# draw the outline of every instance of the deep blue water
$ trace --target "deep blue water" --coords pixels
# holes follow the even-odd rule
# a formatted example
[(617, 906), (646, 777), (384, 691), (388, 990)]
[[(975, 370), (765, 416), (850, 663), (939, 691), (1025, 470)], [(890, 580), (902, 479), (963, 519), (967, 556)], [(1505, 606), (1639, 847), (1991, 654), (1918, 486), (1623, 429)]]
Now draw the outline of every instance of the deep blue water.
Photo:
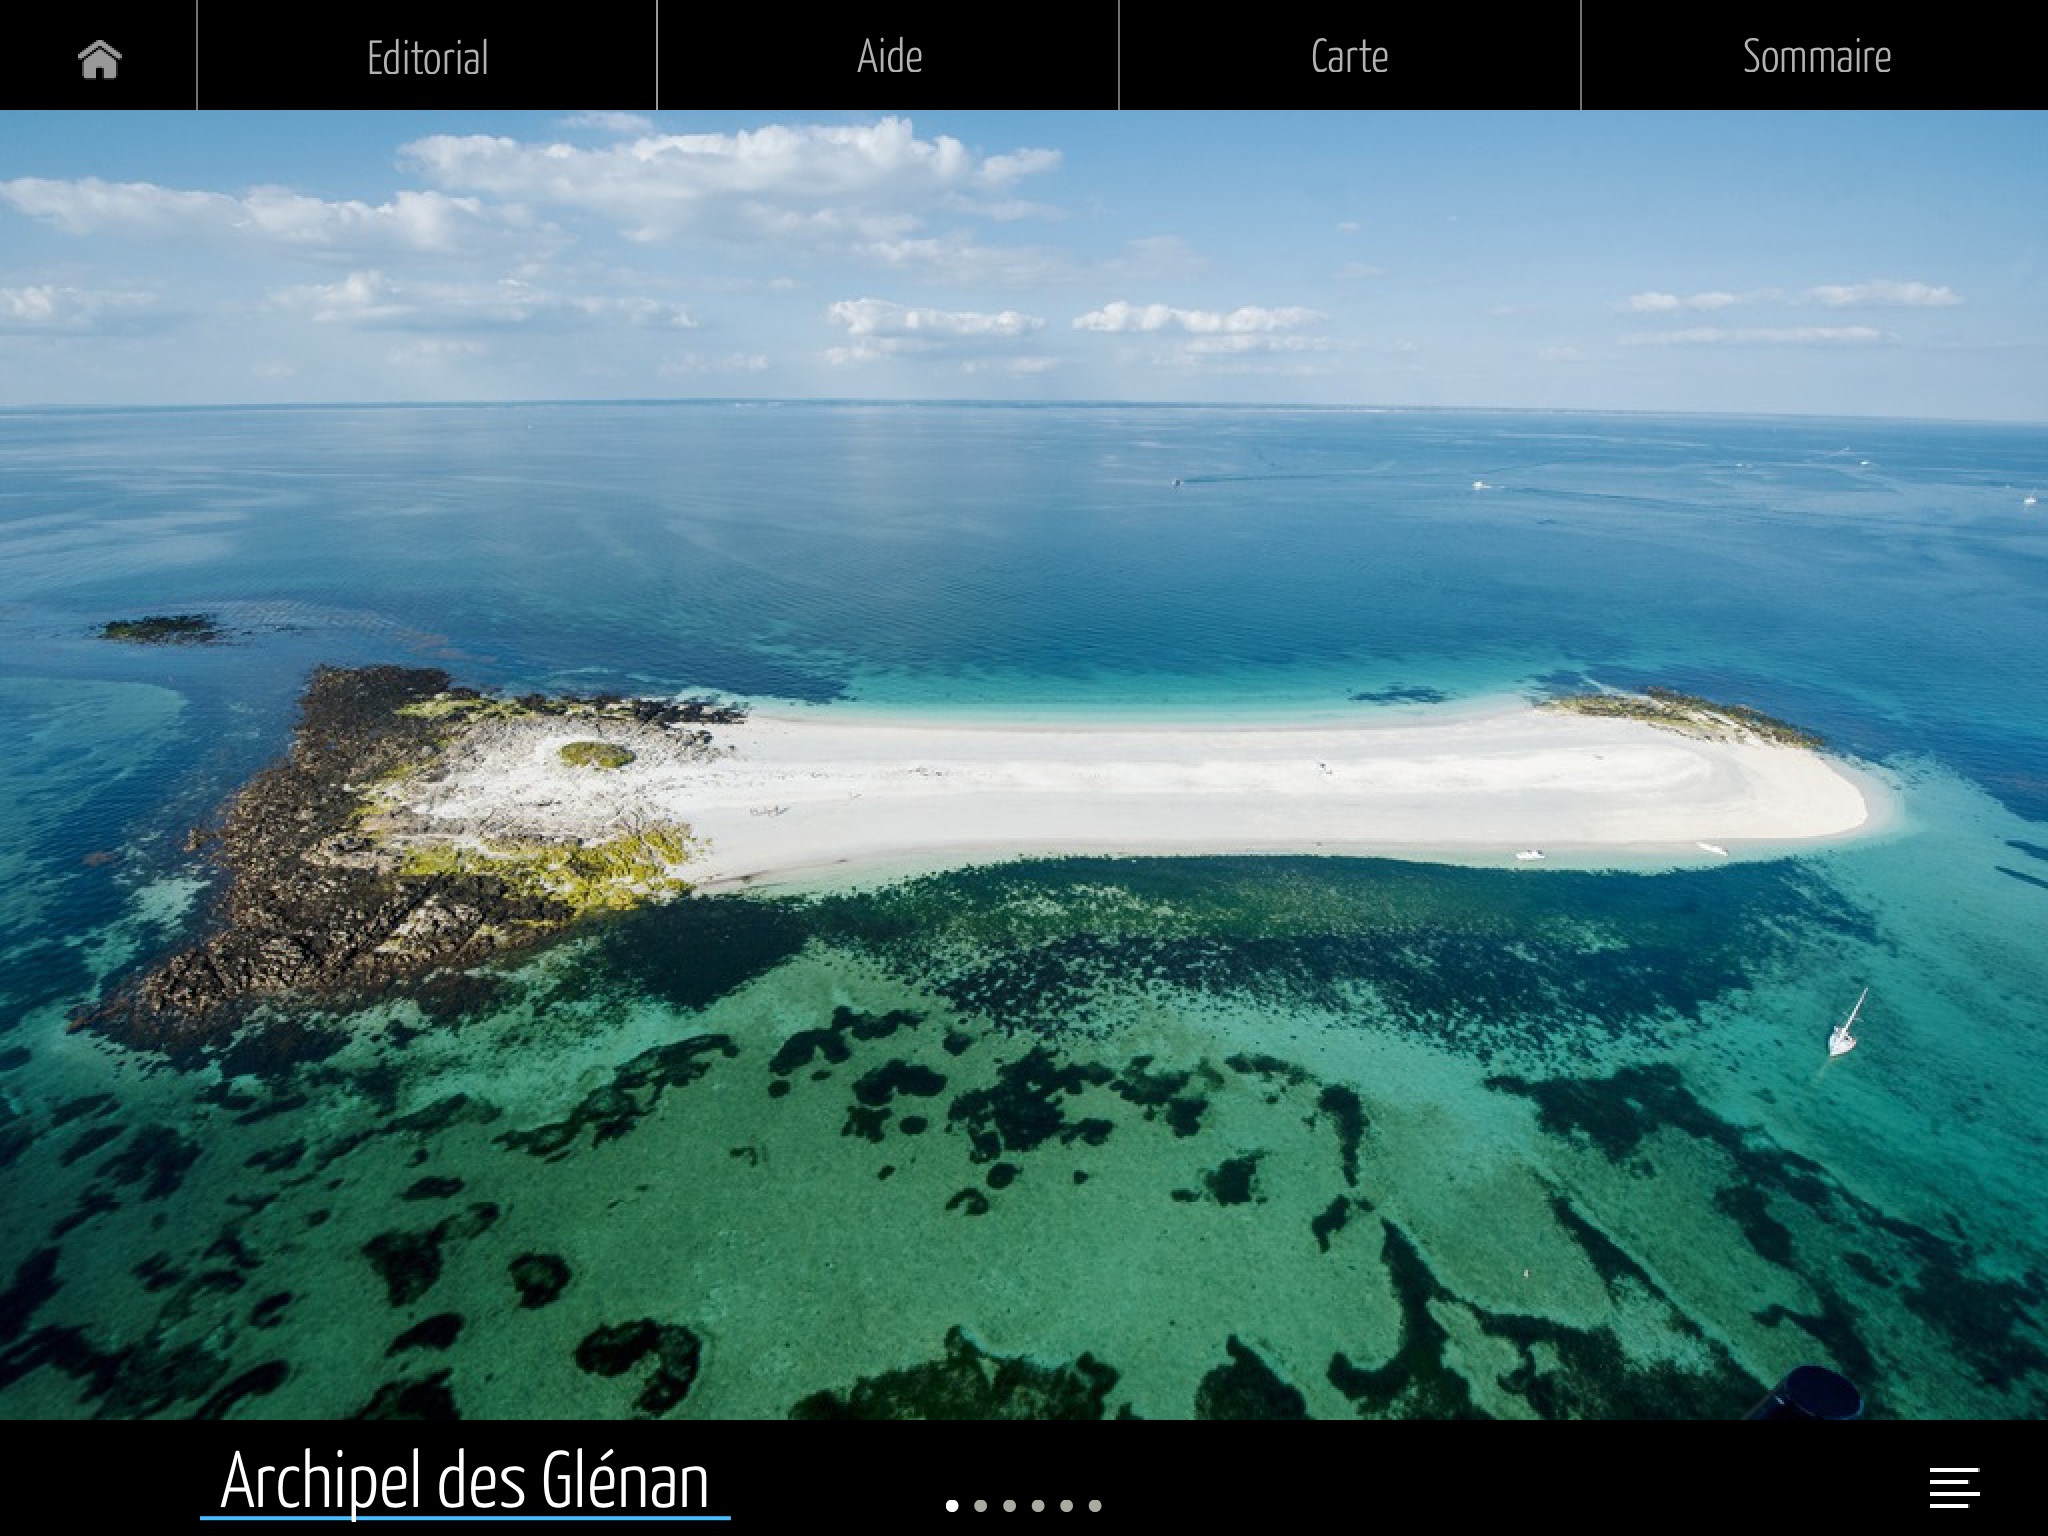
[[(26, 1284), (0, 1401), (11, 1414), (184, 1413), (270, 1359), (284, 1372), (232, 1411), (346, 1414), (435, 1365), (464, 1411), (626, 1412), (572, 1367), (522, 1408), (481, 1362), (528, 1348), (559, 1367), (590, 1328), (644, 1315), (694, 1332), (706, 1363), (682, 1413), (766, 1415), (943, 1356), (948, 1329), (1051, 1368), (1090, 1352), (1124, 1372), (1110, 1400), (1159, 1417), (1203, 1411), (1236, 1336), (1314, 1413), (1704, 1414), (1806, 1358), (1844, 1368), (1888, 1414), (2030, 1416), (2048, 1407), (2040, 1190), (2048, 1180), (2048, 509), (2048, 429), (1898, 422), (1482, 413), (729, 404), (0, 414), (0, 692), (20, 733), (0, 769), (2, 1279)], [(210, 872), (180, 840), (290, 737), (294, 698), (313, 664), (435, 664), (482, 688), (688, 693), (976, 713), (1358, 713), (1494, 694), (1663, 683), (1792, 718), (1883, 777), (1905, 808), (1898, 829), (1821, 854), (1700, 872), (1522, 876), (1358, 860), (1072, 862), (973, 872), (811, 903), (699, 902), (630, 920), (513, 968), (499, 1003), (459, 1029), (410, 1033), (404, 1000), (364, 1014), (305, 1106), (263, 1114), (231, 1097), (307, 1095), (309, 1086), (158, 1072), (63, 1025), (112, 975), (201, 928)], [(842, 1073), (904, 1060), (951, 1079), (917, 1134), (842, 1118), (828, 1085), (766, 1097), (776, 1045), (839, 1009), (920, 1017)], [(732, 1045), (695, 1087), (639, 1088), (634, 1134), (537, 1164), (504, 1127), (557, 1124), (649, 1049), (715, 1034)], [(1027, 1090), (1034, 1050), (1101, 1108), (1104, 1141), (994, 1133), (1015, 1184), (987, 1185), (976, 1115)], [(1277, 1272), (1233, 1312), (1194, 1274), (1111, 1306), (1137, 1230), (1180, 1252), (1194, 1223)], [(652, 1260), (605, 1235), (607, 1198), (704, 1158), (702, 1202), (664, 1210), (692, 1258)], [(1461, 1320), (1439, 1348), (1465, 1395), (1421, 1397), (1382, 1374), (1430, 1287)], [(448, 1272), (417, 1297), (384, 1296), (366, 1244), (442, 1224)], [(391, 1217), (403, 1139), (500, 1212), (474, 1231), (427, 1198)], [(219, 648), (129, 649), (95, 638), (111, 617), (214, 612), (237, 633)], [(521, 1247), (561, 1254), (580, 1279), (546, 1312), (516, 1307), (505, 1269)], [(922, 1287), (884, 1303), (857, 1274), (883, 1243), (934, 1255)], [(1863, 984), (1874, 988), (1863, 1051), (1823, 1071), (1816, 1043)], [(443, 1310), (466, 1320), (460, 1344), (384, 1364), (388, 1336)], [(390, 1126), (454, 1090), (493, 1119), (392, 1133)], [(1144, 1318), (1192, 1307), (1209, 1331), (1162, 1358)], [(252, 1267), (208, 1290), (202, 1256), (231, 1226)], [(306, 1173), (323, 1155), (366, 1202), (352, 1215)], [(839, 1282), (764, 1281), (828, 1253)], [(363, 1341), (350, 1365), (312, 1352), (339, 1327)], [(229, 1202), (254, 1177), (275, 1187), (261, 1217)], [(85, 1357), (47, 1343), (83, 1327)]]

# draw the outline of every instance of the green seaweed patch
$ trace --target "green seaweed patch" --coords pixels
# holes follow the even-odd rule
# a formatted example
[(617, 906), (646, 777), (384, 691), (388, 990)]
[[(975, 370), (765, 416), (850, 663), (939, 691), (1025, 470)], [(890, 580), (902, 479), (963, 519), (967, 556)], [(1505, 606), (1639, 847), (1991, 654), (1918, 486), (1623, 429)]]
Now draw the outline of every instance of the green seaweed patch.
[(686, 1400), (702, 1365), (702, 1341), (694, 1331), (682, 1325), (660, 1323), (650, 1318), (597, 1328), (577, 1344), (575, 1363), (585, 1372), (606, 1377), (619, 1377), (646, 1358), (652, 1364), (633, 1405), (637, 1416), (656, 1419)]
[(563, 1120), (501, 1134), (498, 1143), (552, 1161), (570, 1154), (586, 1129), (592, 1131), (591, 1146), (628, 1134), (642, 1117), (652, 1112), (668, 1090), (695, 1083), (711, 1070), (714, 1057), (730, 1059), (740, 1054), (737, 1046), (724, 1034), (706, 1034), (642, 1051), (615, 1070), (610, 1081), (587, 1094)]
[(1869, 1416), (1882, 1417), (1884, 1371), (1858, 1331), (1858, 1314), (1832, 1287), (1817, 1283), (1814, 1288), (1822, 1305), (1817, 1313), (1801, 1313), (1779, 1303), (1752, 1314), (1761, 1325), (1773, 1328), (1789, 1321), (1825, 1347), (1833, 1367), (1847, 1375), (1858, 1387), (1869, 1404), (1875, 1399), (1879, 1405)]
[(106, 640), (132, 644), (173, 645), (212, 644), (225, 639), (225, 633), (212, 616), (200, 613), (153, 615), (139, 618), (108, 621), (101, 629), (100, 637)]
[(1105, 1417), (1106, 1401), (1120, 1374), (1089, 1352), (1070, 1363), (1046, 1365), (1025, 1358), (997, 1356), (985, 1350), (956, 1326), (947, 1333), (942, 1358), (860, 1379), (847, 1392), (821, 1391), (799, 1400), (789, 1412), (793, 1420), (1098, 1420)]
[(212, 1393), (192, 1414), (194, 1420), (211, 1421), (226, 1419), (241, 1402), (273, 1393), (291, 1375), (288, 1363), (282, 1360), (271, 1360), (260, 1364), (240, 1374)]
[(1770, 1215), (1768, 1195), (1762, 1190), (1746, 1184), (1723, 1186), (1714, 1196), (1714, 1207), (1736, 1221), (1753, 1250), (1768, 1262), (1790, 1268), (1794, 1260), (1793, 1241), (1790, 1229)]
[(1612, 1328), (1579, 1329), (1534, 1316), (1489, 1313), (1469, 1304), (1485, 1334), (1514, 1344), (1522, 1356), (1521, 1364), (1499, 1378), (1500, 1387), (1524, 1399), (1539, 1416), (1550, 1419), (1652, 1420), (1707, 1420), (1736, 1418), (1763, 1395), (1768, 1387), (1738, 1365), (1718, 1340), (1706, 1345), (1710, 1365), (1691, 1371), (1669, 1360), (1645, 1364), (1631, 1362)]
[(34, 1253), (19, 1264), (9, 1285), (0, 1292), (0, 1342), (12, 1341), (23, 1332), (34, 1315), (55, 1293), (61, 1283), (55, 1278), (61, 1250), (58, 1246), (49, 1246)]
[(1203, 1173), (1203, 1183), (1211, 1198), (1219, 1205), (1242, 1205), (1263, 1199), (1257, 1195), (1257, 1165), (1264, 1155), (1261, 1150), (1223, 1161), (1217, 1168)]
[(295, 1167), (303, 1158), (307, 1150), (307, 1142), (303, 1139), (297, 1139), (250, 1154), (244, 1161), (244, 1166), (271, 1173), (280, 1173)]
[(501, 881), (517, 896), (562, 905), (572, 916), (629, 910), (650, 901), (668, 900), (691, 889), (679, 871), (701, 850), (685, 826), (653, 826), (597, 842), (531, 840), (414, 844), (404, 847), (400, 873), (411, 878), (490, 877)]
[(185, 1278), (185, 1271), (178, 1267), (172, 1262), (168, 1253), (160, 1252), (147, 1257), (132, 1267), (131, 1273), (141, 1282), (145, 1293), (153, 1293), (179, 1283)]
[(70, 1166), (88, 1156), (126, 1133), (128, 1127), (118, 1124), (103, 1124), (88, 1128), (60, 1153), (60, 1163), (64, 1166)]
[(1369, 1203), (1339, 1195), (1323, 1211), (1311, 1219), (1310, 1229), (1320, 1251), (1328, 1253), (1331, 1237), (1345, 1228), (1354, 1209), (1370, 1211), (1372, 1207)]
[[(60, 1370), (81, 1384), (83, 1397), (101, 1404), (96, 1416), (111, 1419), (142, 1418), (164, 1413), (175, 1404), (204, 1397), (228, 1370), (227, 1359), (195, 1340), (169, 1347), (149, 1337), (113, 1350), (98, 1350), (79, 1327), (45, 1326), (0, 1353), (0, 1390), (38, 1369)], [(0, 1329), (0, 1341), (9, 1336)]]
[(1358, 1094), (1347, 1086), (1331, 1084), (1325, 1086), (1318, 1099), (1318, 1108), (1334, 1122), (1338, 1133), (1340, 1160), (1347, 1185), (1355, 1187), (1358, 1179), (1360, 1147), (1369, 1122)]
[(1401, 1316), (1399, 1337), (1391, 1355), (1381, 1366), (1359, 1366), (1341, 1351), (1333, 1356), (1327, 1375), (1332, 1387), (1352, 1402), (1361, 1417), (1402, 1417), (1447, 1419), (1491, 1417), (1473, 1402), (1468, 1383), (1446, 1361), (1449, 1334), (1432, 1313), (1432, 1304), (1453, 1301), (1449, 1292), (1438, 1282), (1412, 1241), (1393, 1222), (1383, 1222), (1382, 1256)]
[(841, 1131), (842, 1136), (857, 1137), (879, 1145), (885, 1138), (887, 1125), (893, 1113), (889, 1108), (864, 1107), (856, 1104), (848, 1107), (847, 1116)]
[[(1272, 857), (1029, 860), (920, 877), (876, 891), (816, 898), (801, 911), (810, 934), (861, 953), (995, 1029), (1059, 1038), (1103, 1031), (1108, 1014), (1167, 989), (1339, 1013), (1484, 1060), (1504, 1051), (1595, 1059), (1607, 1040), (1669, 1040), (1674, 1019), (1698, 1021), (1708, 1005), (1742, 991), (1819, 931), (1831, 939), (1883, 941), (1871, 916), (1799, 861), (1755, 861), (1697, 871), (1634, 876), (1556, 870), (1539, 882), (1508, 871), (1351, 859)], [(1513, 945), (1519, 964), (1499, 965), (1503, 945)]]
[(519, 1295), (519, 1305), (525, 1309), (538, 1309), (550, 1305), (559, 1298), (573, 1276), (567, 1261), (556, 1254), (524, 1253), (511, 1260), (508, 1267), (512, 1281)]
[(604, 770), (613, 770), (625, 767), (634, 761), (636, 755), (629, 749), (619, 744), (590, 740), (576, 740), (563, 745), (559, 750), (560, 760), (571, 766), (586, 766)]
[(1207, 1373), (1198, 1386), (1194, 1404), (1194, 1417), (1199, 1420), (1304, 1420), (1309, 1418), (1304, 1394), (1284, 1380), (1263, 1358), (1232, 1334), (1225, 1345), (1230, 1360)]
[(466, 1184), (460, 1177), (427, 1175), (417, 1180), (401, 1193), (401, 1198), (410, 1201), (451, 1198), (462, 1191)]
[(861, 1104), (873, 1107), (888, 1105), (897, 1094), (925, 1097), (934, 1097), (945, 1089), (947, 1080), (942, 1074), (920, 1064), (898, 1059), (890, 1061), (864, 1074), (853, 1085), (854, 1096)]
[(58, 1105), (51, 1113), (51, 1127), (61, 1126), (83, 1117), (96, 1117), (111, 1112), (118, 1103), (117, 1097), (110, 1093), (95, 1093), (72, 1098)]
[(145, 1201), (165, 1198), (181, 1187), (185, 1174), (202, 1153), (200, 1143), (167, 1126), (152, 1124), (137, 1128), (127, 1144), (99, 1166), (99, 1176), (121, 1185), (141, 1184), (140, 1197)]
[[(1260, 1053), (1238, 1053), (1226, 1058), (1225, 1065), (1241, 1075), (1273, 1079), (1287, 1086), (1299, 1086), (1312, 1080), (1312, 1076), (1305, 1069), (1279, 1058)], [(1268, 1103), (1277, 1102), (1279, 1095), (1275, 1093), (1266, 1098)]]
[(477, 1236), (494, 1224), (500, 1213), (496, 1204), (478, 1201), (465, 1212), (451, 1215), (429, 1229), (381, 1233), (364, 1244), (361, 1251), (386, 1285), (388, 1303), (395, 1308), (408, 1305), (434, 1286), (443, 1271), (443, 1245), (450, 1240), (464, 1240)]
[(378, 1388), (368, 1403), (352, 1417), (358, 1420), (381, 1420), (422, 1422), (459, 1420), (461, 1416), (449, 1381), (453, 1371), (444, 1368), (424, 1378), (388, 1383)]
[(455, 1343), (465, 1323), (460, 1313), (447, 1312), (431, 1316), (398, 1335), (385, 1352), (387, 1358), (416, 1349), (445, 1351)]
[[(867, 1014), (843, 1005), (836, 1007), (827, 1027), (796, 1031), (785, 1040), (770, 1060), (769, 1071), (783, 1078), (820, 1059), (835, 1065), (849, 1061), (853, 1043), (887, 1039), (902, 1030), (917, 1028), (924, 1016), (911, 1010), (896, 1009), (880, 1014)], [(930, 1089), (911, 1089), (906, 1091), (935, 1092), (944, 1085), (944, 1079), (920, 1067), (917, 1071), (937, 1080), (937, 1086)], [(888, 1080), (893, 1084), (898, 1080), (892, 1072)], [(894, 1068), (903, 1068), (903, 1063), (891, 1063)]]
[(1188, 1092), (1189, 1085), (1199, 1079), (1203, 1086), (1212, 1089), (1222, 1086), (1222, 1077), (1205, 1060), (1189, 1071), (1150, 1071), (1153, 1056), (1146, 1054), (1133, 1057), (1110, 1085), (1115, 1093), (1142, 1109), (1145, 1120), (1155, 1120), (1163, 1109), (1168, 1125), (1177, 1137), (1185, 1138), (1197, 1134), (1210, 1102), (1206, 1094)]
[(972, 1162), (994, 1162), (1005, 1152), (1029, 1152), (1055, 1139), (1065, 1145), (1082, 1138), (1097, 1146), (1108, 1131), (1094, 1133), (1066, 1117), (1065, 1101), (1090, 1087), (1108, 1084), (1115, 1080), (1107, 1068), (1095, 1063), (1061, 1063), (1044, 1046), (1034, 1046), (1021, 1057), (998, 1067), (994, 1084), (958, 1095), (948, 1107), (948, 1120), (968, 1134)]

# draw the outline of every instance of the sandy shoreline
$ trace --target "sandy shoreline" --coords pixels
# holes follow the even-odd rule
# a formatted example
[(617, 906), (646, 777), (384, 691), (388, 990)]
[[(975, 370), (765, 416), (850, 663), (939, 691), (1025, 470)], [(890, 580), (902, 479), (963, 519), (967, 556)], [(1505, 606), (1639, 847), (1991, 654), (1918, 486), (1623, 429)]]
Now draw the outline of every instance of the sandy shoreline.
[[(1869, 827), (1874, 808), (1859, 782), (1819, 753), (1746, 738), (1711, 740), (1632, 720), (1591, 717), (1518, 705), (1436, 719), (1364, 725), (1133, 727), (941, 723), (764, 714), (711, 730), (711, 754), (656, 726), (543, 717), (478, 723), (449, 754), (439, 777), (409, 786), (402, 798), (419, 825), (450, 839), (607, 838), (651, 824), (686, 824), (706, 848), (684, 873), (700, 890), (950, 866), (1021, 854), (1303, 852), (1403, 855), (1433, 849), (1514, 864), (1520, 850), (1669, 852), (1700, 861), (1758, 846), (1836, 839)], [(617, 770), (571, 767), (558, 757), (564, 743), (595, 738), (630, 747), (636, 760)]]

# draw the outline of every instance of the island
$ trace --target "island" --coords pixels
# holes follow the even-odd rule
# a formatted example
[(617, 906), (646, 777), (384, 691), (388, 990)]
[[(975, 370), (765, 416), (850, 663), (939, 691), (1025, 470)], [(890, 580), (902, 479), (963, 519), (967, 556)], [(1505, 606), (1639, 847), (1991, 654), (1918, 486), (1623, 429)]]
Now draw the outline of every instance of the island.
[(198, 613), (173, 614), (107, 621), (99, 632), (101, 638), (129, 644), (184, 645), (217, 643), (225, 638), (225, 633), (214, 616)]
[(1815, 749), (1818, 739), (1759, 713), (1664, 690), (1444, 708), (1422, 714), (1302, 723), (1033, 724), (870, 714), (833, 707), (773, 715), (713, 700), (483, 695), (436, 670), (383, 667), (315, 671), (288, 759), (260, 773), (192, 845), (215, 854), (228, 874), (212, 933), (118, 990), (80, 1021), (136, 1044), (172, 1047), (217, 1039), (267, 996), (364, 1000), (399, 982), (433, 985), (603, 914), (654, 902), (752, 888), (795, 889), (1025, 855), (1311, 853), (1445, 859), (1513, 866), (1534, 856), (1726, 856), (1730, 845), (1768, 850), (1849, 835), (1872, 824), (1873, 806), (1860, 780)]

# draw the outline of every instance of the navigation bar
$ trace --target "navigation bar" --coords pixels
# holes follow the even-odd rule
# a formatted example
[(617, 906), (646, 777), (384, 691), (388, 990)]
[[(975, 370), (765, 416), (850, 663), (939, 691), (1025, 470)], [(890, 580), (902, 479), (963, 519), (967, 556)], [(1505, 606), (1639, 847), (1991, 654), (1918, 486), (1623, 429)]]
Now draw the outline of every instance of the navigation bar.
[(1621, 109), (2034, 107), (2038, 75), (2025, 48), (1990, 48), (1970, 29), (1941, 30), (1910, 12), (1822, 0), (1657, 15), (1620, 0), (1545, 0), (1483, 11), (1278, 0), (1217, 24), (1170, 0), (1046, 0), (1027, 9), (969, 12), (931, 0), (889, 0), (825, 21), (761, 7), (706, 27), (701, 10), (676, 0), (614, 0), (544, 19), (471, 0), (409, 0), (322, 13), (281, 32), (274, 9), (243, 0), (192, 0), (190, 6), (90, 1), (72, 14), (16, 16), (0, 69), (4, 106), (223, 109), (528, 108), (600, 103), (623, 110), (744, 110), (779, 102), (819, 110), (990, 109)]

